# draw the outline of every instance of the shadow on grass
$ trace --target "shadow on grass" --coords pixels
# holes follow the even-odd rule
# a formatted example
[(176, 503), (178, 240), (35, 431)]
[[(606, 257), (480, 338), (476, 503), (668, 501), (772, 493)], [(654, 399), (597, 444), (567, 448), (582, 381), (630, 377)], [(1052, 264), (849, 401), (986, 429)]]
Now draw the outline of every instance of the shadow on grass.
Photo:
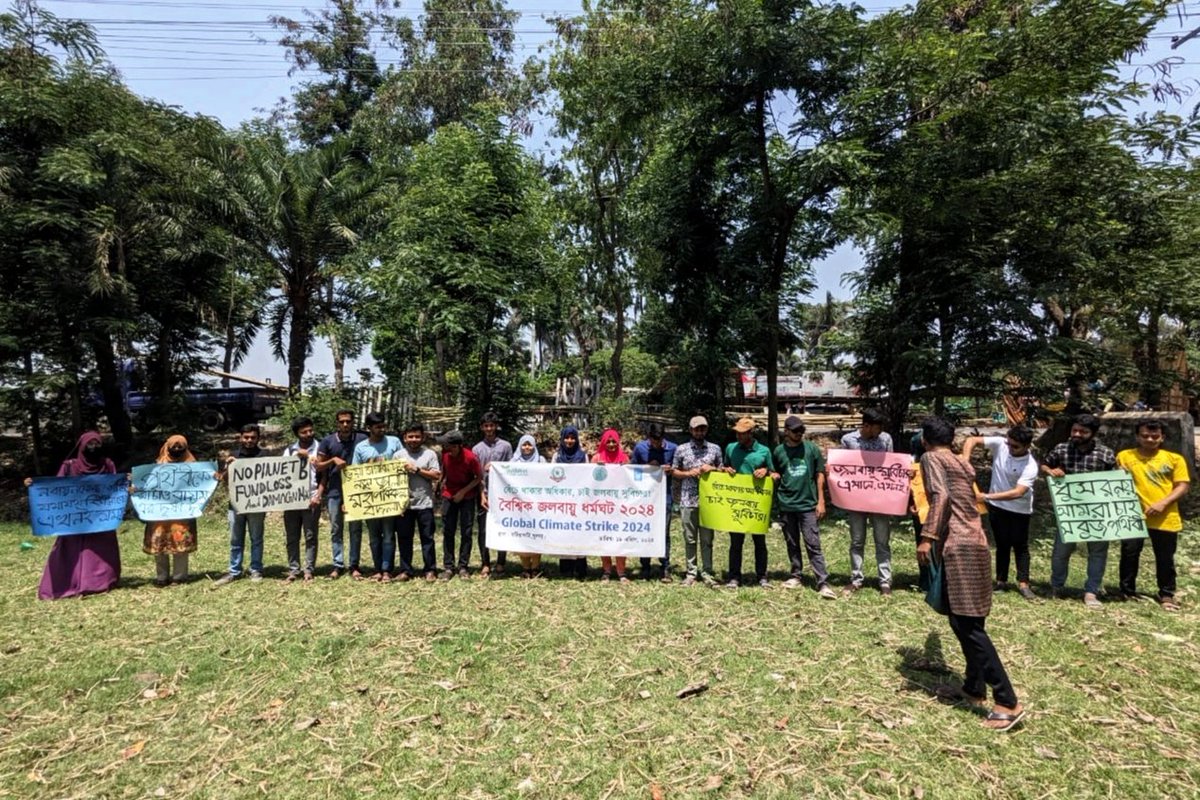
[(944, 705), (969, 707), (958, 694), (962, 687), (962, 679), (945, 664), (941, 635), (936, 631), (931, 631), (927, 634), (923, 648), (902, 646), (895, 651), (902, 657), (896, 669), (906, 680), (905, 690), (923, 692)]

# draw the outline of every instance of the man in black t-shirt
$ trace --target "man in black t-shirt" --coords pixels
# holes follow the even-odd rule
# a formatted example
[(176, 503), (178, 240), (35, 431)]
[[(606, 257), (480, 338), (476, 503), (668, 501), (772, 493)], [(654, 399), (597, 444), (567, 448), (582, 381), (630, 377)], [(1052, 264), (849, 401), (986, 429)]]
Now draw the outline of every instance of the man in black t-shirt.
[[(354, 430), (354, 411), (343, 409), (336, 412), (336, 432), (322, 439), (318, 447), (316, 468), (325, 473), (325, 497), (330, 523), (331, 549), (334, 568), (328, 576), (336, 580), (345, 571), (347, 566), (343, 553), (343, 529), (344, 515), (340, 469), (350, 463), (356, 446), (367, 438), (366, 433)], [(350, 538), (349, 567), (351, 575), (358, 577), (363, 527), (361, 520), (348, 522)]]

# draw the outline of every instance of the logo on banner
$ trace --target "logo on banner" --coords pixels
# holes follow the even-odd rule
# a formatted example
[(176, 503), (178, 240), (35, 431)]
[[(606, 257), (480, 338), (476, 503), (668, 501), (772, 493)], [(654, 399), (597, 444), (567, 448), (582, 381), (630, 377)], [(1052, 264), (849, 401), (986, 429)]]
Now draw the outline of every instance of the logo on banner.
[(606, 468), (602, 466), (597, 466), (593, 471), (593, 479), (599, 482), (604, 481), (607, 477), (608, 473)]
[(556, 483), (558, 483), (565, 479), (565, 470), (560, 466), (556, 466), (551, 470), (549, 475), (550, 479)]

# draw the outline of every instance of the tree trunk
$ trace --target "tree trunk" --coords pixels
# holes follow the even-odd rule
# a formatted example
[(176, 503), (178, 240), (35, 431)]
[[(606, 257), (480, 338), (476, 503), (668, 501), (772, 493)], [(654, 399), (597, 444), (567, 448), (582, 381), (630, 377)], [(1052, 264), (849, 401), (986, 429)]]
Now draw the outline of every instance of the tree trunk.
[(302, 289), (290, 293), (291, 315), (288, 342), (288, 392), (295, 396), (301, 392), (308, 349), (311, 337), (310, 298)]
[(623, 302), (618, 301), (616, 305), (614, 319), (614, 338), (613, 349), (610, 361), (610, 373), (613, 381), (612, 398), (619, 399), (623, 394), (623, 377), (622, 356), (626, 341), (625, 316), (625, 310)]
[(1157, 307), (1150, 311), (1146, 329), (1145, 344), (1145, 364), (1142, 377), (1143, 391), (1143, 401), (1151, 408), (1157, 409), (1161, 406), (1163, 385), (1160, 358), (1160, 338), (1161, 312)]
[(329, 326), (329, 332), (327, 337), (331, 352), (334, 370), (334, 388), (338, 393), (342, 392), (344, 385), (344, 374), (345, 358), (344, 349), (341, 345), (338, 326), (333, 321), (333, 311), (335, 295), (335, 279), (331, 276), (326, 285), (326, 307), (330, 322)]
[[(227, 374), (232, 373), (233, 365), (234, 350), (236, 346), (235, 329), (231, 321), (231, 318), (227, 318), (227, 323), (225, 327), (225, 336), (223, 360), (223, 371)], [(230, 386), (230, 379), (227, 377), (222, 377), (221, 382), (222, 387), (228, 389)]]
[(122, 396), (120, 375), (116, 365), (112, 338), (108, 331), (94, 331), (89, 337), (96, 362), (105, 411), (114, 440), (119, 444), (127, 446), (132, 443), (133, 435), (131, 422)]
[(450, 401), (450, 393), (446, 375), (447, 368), (446, 363), (445, 342), (443, 338), (439, 336), (434, 340), (435, 364), (435, 380), (442, 405), (448, 405)]
[(495, 322), (493, 313), (489, 311), (485, 329), (485, 337), (480, 359), (480, 379), (481, 409), (485, 411), (492, 408), (492, 392), (490, 380), (491, 332)]
[(40, 418), (39, 407), (34, 386), (34, 376), (32, 352), (27, 349), (22, 352), (25, 381), (25, 391), (29, 421), (31, 438), (33, 474), (41, 474), (41, 454), (43, 445), (40, 427)]

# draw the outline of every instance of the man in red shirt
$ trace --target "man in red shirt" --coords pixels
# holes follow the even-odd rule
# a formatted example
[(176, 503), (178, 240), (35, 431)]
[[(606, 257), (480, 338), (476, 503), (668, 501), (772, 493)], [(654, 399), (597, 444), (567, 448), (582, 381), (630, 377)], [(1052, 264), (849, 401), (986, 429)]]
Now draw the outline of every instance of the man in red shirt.
[(471, 553), (473, 525), (482, 477), (482, 470), (479, 460), (472, 451), (463, 446), (464, 440), (463, 434), (457, 430), (450, 430), (439, 440), (443, 447), (441, 459), (443, 480), (442, 496), (443, 500), (443, 556), (444, 568), (440, 578), (445, 581), (453, 577), (455, 569), (455, 533), (457, 528), (459, 535), (457, 571), (460, 578), (469, 577), (468, 565)]

